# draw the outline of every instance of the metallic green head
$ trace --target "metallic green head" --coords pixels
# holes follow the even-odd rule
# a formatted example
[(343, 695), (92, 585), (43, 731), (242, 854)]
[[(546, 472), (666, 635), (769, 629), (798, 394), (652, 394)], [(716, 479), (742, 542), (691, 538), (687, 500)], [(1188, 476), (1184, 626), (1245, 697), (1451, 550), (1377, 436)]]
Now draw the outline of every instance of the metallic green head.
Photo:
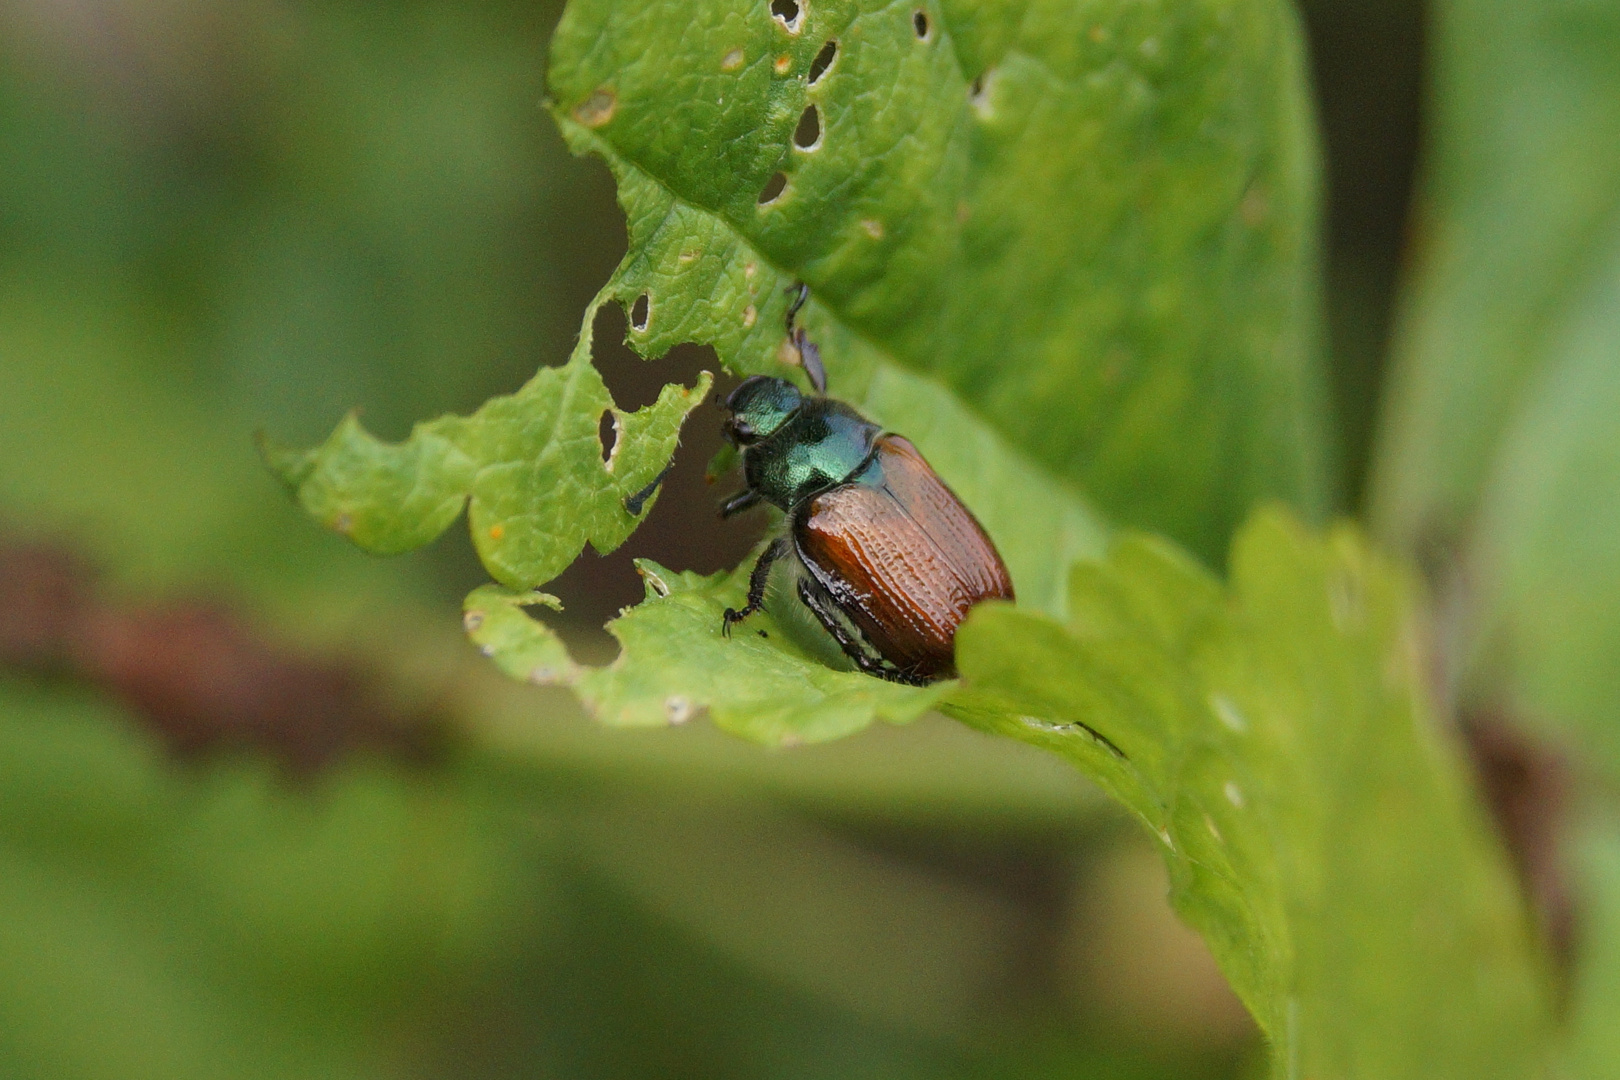
[(804, 404), (803, 394), (792, 384), (782, 379), (764, 376), (753, 376), (741, 383), (726, 400), (724, 406), (733, 416), (725, 422), (722, 430), (727, 440), (739, 448), (745, 448), (774, 434)]
[(784, 511), (791, 512), (801, 501), (851, 478), (870, 457), (880, 428), (843, 403), (823, 397), (808, 397), (785, 379), (757, 375), (742, 382), (724, 403), (732, 415), (722, 426), (726, 439), (742, 451), (747, 488)]

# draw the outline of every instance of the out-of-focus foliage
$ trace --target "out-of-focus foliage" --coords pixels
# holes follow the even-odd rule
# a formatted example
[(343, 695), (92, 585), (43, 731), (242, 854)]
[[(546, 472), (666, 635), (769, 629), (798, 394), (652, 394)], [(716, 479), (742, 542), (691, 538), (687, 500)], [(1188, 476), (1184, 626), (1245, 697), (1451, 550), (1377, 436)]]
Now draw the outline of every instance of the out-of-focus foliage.
[(1571, 847), (1579, 866), (1576, 884), (1583, 898), (1582, 950), (1573, 975), (1572, 1002), (1567, 1020), (1568, 1034), (1563, 1065), (1566, 1075), (1579, 1078), (1598, 1078), (1612, 1074), (1615, 1061), (1620, 1061), (1620, 1031), (1614, 1020), (1620, 1013), (1620, 830), (1611, 816), (1600, 812), (1572, 837)]
[(1620, 3), (1487, 0), (1439, 4), (1434, 78), (1435, 135), (1423, 200), (1417, 268), (1406, 303), (1373, 494), (1373, 509), (1384, 536), (1435, 561), (1461, 556), (1459, 589), (1469, 610), (1457, 648), (1465, 654), (1464, 696), (1504, 704), (1544, 729), (1574, 733), (1613, 770), (1620, 768), (1620, 571), (1620, 366)]
[(474, 404), (495, 389), (510, 389), (573, 330), (552, 308), (564, 278), (548, 208), (582, 186), (533, 119), (547, 19), (514, 8), (463, 21), (437, 6), (288, 10), (248, 3), (208, 15), (194, 4), (112, 4), (106, 25), (43, 5), (10, 5), (0, 17), (0, 122), (6, 166), (0, 173), (0, 365), (0, 461), (0, 491), (8, 513), (56, 522), (123, 574), (147, 583), (210, 577), (274, 581), (273, 596), (310, 583), (287, 608), (304, 616), (311, 595), (342, 602), (316, 581), (341, 571), (397, 590), (401, 570), (342, 555), (297, 526), (240, 435), (268, 422), (287, 437), (316, 435), (357, 403), (384, 433), (399, 434), (426, 408)]
[(1432, 80), (1433, 134), (1425, 176), (1417, 270), (1408, 293), (1387, 408), (1373, 502), (1376, 515), (1391, 538), (1410, 544), (1450, 542), (1469, 526), (1501, 461), (1501, 441), (1565, 350), (1586, 302), (1598, 303), (1616, 243), (1612, 225), (1620, 184), (1620, 8), (1606, 1), (1542, 4), (1516, 0), (1442, 0), (1438, 3)]
[(1205, 934), (1229, 979), (1268, 1035), (1281, 1075), (1362, 1075), (1386, 1077), (1524, 1077), (1536, 1075), (1550, 1020), (1540, 971), (1513, 882), (1424, 700), (1409, 585), (1348, 529), (1317, 540), (1284, 514), (1268, 513), (1248, 524), (1235, 541), (1228, 589), (1163, 545), (1128, 537), (1104, 566), (1080, 565), (1073, 576), (1070, 625), (998, 604), (975, 612), (957, 640), (969, 721), (1068, 755), (1136, 813), (1162, 841), (1177, 909)]
[[(1577, 776), (1620, 776), (1620, 463), (1620, 4), (1605, 0), (1547, 3), (1524, 0), (1440, 1), (1435, 8), (1432, 145), (1419, 208), (1413, 271), (1404, 304), (1371, 496), (1375, 523), (1386, 538), (1425, 561), (1444, 612), (1449, 690), (1467, 711), (1503, 718), (1572, 752)], [(1620, 1008), (1612, 983), (1617, 912), (1612, 798), (1583, 798), (1567, 859), (1549, 862), (1570, 867), (1578, 914), (1569, 1026), (1568, 1076), (1611, 1076), (1618, 1060), (1612, 1036)]]

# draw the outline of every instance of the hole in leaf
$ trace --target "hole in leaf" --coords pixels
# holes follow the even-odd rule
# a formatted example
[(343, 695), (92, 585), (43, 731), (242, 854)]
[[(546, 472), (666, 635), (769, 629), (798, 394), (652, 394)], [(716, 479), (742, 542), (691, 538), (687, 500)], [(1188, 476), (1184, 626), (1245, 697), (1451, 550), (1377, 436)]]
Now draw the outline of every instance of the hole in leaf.
[(760, 194), (758, 199), (759, 205), (765, 205), (774, 201), (780, 196), (787, 186), (787, 176), (782, 172), (778, 171), (771, 177)]
[(980, 116), (987, 117), (993, 115), (993, 104), (994, 82), (997, 77), (996, 71), (992, 69), (981, 73), (970, 84), (968, 94), (968, 103)]
[(821, 126), (818, 107), (810, 105), (803, 112), (793, 135), (794, 145), (803, 150), (810, 150), (818, 145), (821, 135)]
[(796, 33), (799, 28), (799, 23), (802, 13), (800, 4), (794, 0), (771, 0), (770, 9), (772, 14), (789, 32)]
[(605, 410), (600, 418), (598, 434), (602, 450), (602, 456), (604, 463), (611, 461), (617, 442), (618, 434), (612, 410)]
[(637, 331), (643, 331), (647, 328), (650, 311), (650, 300), (648, 295), (643, 293), (635, 300), (631, 309), (630, 316), (632, 327)]
[(828, 40), (813, 60), (808, 70), (808, 81), (810, 85), (814, 85), (830, 67), (836, 57), (838, 48), (836, 40)]
[[(705, 401), (683, 426), (674, 470), (665, 480), (655, 512), (648, 514), (630, 542), (602, 558), (588, 552), (545, 588), (566, 603), (566, 623), (579, 645), (578, 660), (599, 664), (609, 663), (620, 651), (620, 645), (600, 627), (626, 606), (641, 602), (648, 586), (633, 566), (636, 556), (705, 574), (743, 564), (770, 525), (764, 514), (739, 515), (723, 523), (717, 520), (718, 502), (742, 484), (739, 476), (728, 476), (716, 486), (705, 481), (705, 466), (722, 445), (721, 426), (726, 413), (711, 401)], [(654, 403), (667, 381), (691, 386), (701, 370), (719, 373), (714, 394), (723, 401), (740, 380), (723, 372), (713, 348), (680, 344), (656, 364), (647, 362), (619, 343), (628, 324), (625, 304), (603, 304), (595, 322), (593, 356), (618, 408), (626, 412)], [(479, 567), (469, 549), (469, 581)], [(466, 539), (467, 529), (453, 530), (453, 539)], [(488, 578), (480, 571), (475, 580)]]
[(926, 39), (929, 32), (929, 20), (925, 11), (918, 9), (913, 16), (913, 25), (916, 35), (920, 39)]

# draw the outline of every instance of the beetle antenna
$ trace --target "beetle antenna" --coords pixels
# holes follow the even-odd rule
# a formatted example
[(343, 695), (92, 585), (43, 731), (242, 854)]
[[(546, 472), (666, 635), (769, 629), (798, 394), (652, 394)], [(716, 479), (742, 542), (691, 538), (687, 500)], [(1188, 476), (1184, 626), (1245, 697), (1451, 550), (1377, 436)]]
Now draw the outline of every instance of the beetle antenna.
[(815, 392), (824, 396), (827, 390), (827, 381), (825, 369), (817, 346), (808, 339), (802, 327), (794, 331), (794, 343), (800, 355), (801, 363)]
[(797, 314), (808, 300), (810, 290), (807, 284), (801, 281), (788, 286), (783, 292), (794, 297), (787, 311), (785, 321), (786, 330), (791, 336), (794, 332), (794, 325)]

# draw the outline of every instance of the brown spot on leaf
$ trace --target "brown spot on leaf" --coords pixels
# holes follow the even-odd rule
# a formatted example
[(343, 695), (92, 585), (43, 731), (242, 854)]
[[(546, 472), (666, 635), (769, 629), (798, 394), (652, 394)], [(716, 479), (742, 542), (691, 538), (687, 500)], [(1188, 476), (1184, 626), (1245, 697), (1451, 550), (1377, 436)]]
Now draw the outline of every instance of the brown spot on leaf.
[(607, 87), (598, 89), (586, 99), (574, 108), (573, 113), (575, 120), (590, 128), (599, 128), (607, 124), (613, 117), (616, 111), (617, 101), (615, 93)]

